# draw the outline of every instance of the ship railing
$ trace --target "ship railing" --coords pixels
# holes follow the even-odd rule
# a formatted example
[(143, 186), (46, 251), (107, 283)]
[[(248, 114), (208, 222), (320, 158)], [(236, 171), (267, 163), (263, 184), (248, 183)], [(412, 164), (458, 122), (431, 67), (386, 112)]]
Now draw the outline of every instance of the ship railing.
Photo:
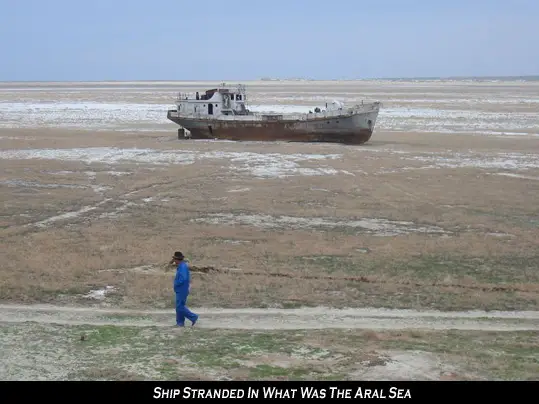
[[(181, 92), (183, 93), (179, 93), (176, 99), (177, 103), (179, 101), (192, 100), (196, 100), (196, 92)], [(202, 96), (206, 94), (204, 93), (199, 92), (199, 100), (202, 100)]]
[[(318, 112), (306, 113), (284, 113), (276, 111), (261, 111), (253, 112), (248, 115), (239, 115), (234, 114), (228, 115), (215, 115), (221, 120), (259, 120), (261, 121), (268, 120), (267, 116), (277, 116), (281, 115), (283, 120), (292, 120), (303, 121), (315, 118), (323, 119), (326, 118), (345, 117), (357, 113), (376, 111), (379, 104), (377, 103), (370, 103), (347, 108), (326, 110)], [(208, 118), (211, 116), (204, 112), (189, 113), (181, 115), (184, 116), (194, 118)], [(177, 110), (169, 110), (168, 112), (171, 117), (179, 117), (179, 114)]]
[[(351, 113), (343, 110), (343, 111), (327, 113), (322, 112), (318, 113), (312, 113), (282, 114), (274, 113), (270, 114), (262, 112), (257, 112), (250, 115), (209, 115), (206, 113), (198, 113), (182, 114), (182, 117), (197, 119), (208, 119), (212, 118), (227, 121), (263, 121), (274, 120), (267, 116), (277, 116), (281, 115), (281, 118), (276, 120), (299, 121), (306, 121), (315, 118), (322, 119), (342, 117), (344, 118), (351, 115)], [(177, 111), (169, 114), (172, 117), (179, 117)]]
[[(196, 92), (181, 92), (177, 94), (176, 102), (190, 100), (196, 100)], [(205, 92), (199, 92), (199, 100), (202, 100), (202, 97), (206, 95)]]
[(378, 104), (376, 103), (368, 103), (361, 105), (357, 105), (353, 107), (344, 108), (340, 109), (335, 109), (323, 110), (319, 112), (305, 113), (283, 113), (276, 111), (272, 111), (256, 112), (255, 114), (260, 116), (265, 115), (283, 115), (283, 118), (290, 120), (306, 120), (314, 118), (326, 118), (345, 117), (356, 113), (369, 112), (377, 110)]
[(178, 95), (176, 101), (179, 101), (192, 100), (196, 99), (196, 93), (189, 93), (185, 92), (187, 93), (178, 93)]

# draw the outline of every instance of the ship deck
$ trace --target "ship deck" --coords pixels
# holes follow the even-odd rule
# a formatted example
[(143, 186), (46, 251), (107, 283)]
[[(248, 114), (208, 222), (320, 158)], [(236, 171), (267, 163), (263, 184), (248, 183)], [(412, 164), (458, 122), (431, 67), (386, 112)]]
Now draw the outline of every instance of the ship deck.
[(257, 112), (244, 115), (210, 115), (203, 113), (179, 114), (177, 110), (169, 110), (167, 114), (168, 119), (175, 121), (179, 119), (205, 120), (218, 121), (242, 121), (246, 122), (255, 121), (274, 121), (287, 122), (308, 121), (325, 120), (331, 118), (348, 117), (365, 113), (375, 112), (379, 111), (379, 104), (375, 103), (354, 108), (308, 113), (285, 113), (283, 114), (270, 112), (266, 113)]

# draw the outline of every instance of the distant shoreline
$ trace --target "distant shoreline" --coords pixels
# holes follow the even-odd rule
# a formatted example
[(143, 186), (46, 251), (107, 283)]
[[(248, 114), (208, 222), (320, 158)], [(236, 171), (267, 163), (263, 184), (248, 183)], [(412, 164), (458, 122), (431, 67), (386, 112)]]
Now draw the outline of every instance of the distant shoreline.
[(477, 82), (532, 82), (539, 81), (539, 75), (530, 75), (528, 76), (464, 76), (430, 77), (372, 78), (342, 79), (320, 79), (298, 78), (276, 78), (264, 77), (256, 79), (197, 80), (196, 79), (182, 80), (178, 79), (164, 80), (61, 80), (26, 80), (0, 81), (0, 84), (67, 84), (76, 83), (99, 84), (122, 84), (131, 83), (135, 84), (152, 83), (196, 83), (201, 82), (205, 83), (256, 82), (338, 82), (379, 81), (396, 82), (400, 81), (404, 82), (415, 81), (460, 81), (464, 82), (468, 81)]

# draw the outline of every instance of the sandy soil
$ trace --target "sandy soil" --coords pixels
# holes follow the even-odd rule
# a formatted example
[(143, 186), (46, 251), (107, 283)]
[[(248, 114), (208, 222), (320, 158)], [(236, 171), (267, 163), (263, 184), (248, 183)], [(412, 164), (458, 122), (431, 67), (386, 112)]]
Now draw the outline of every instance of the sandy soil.
[[(210, 307), (223, 306), (232, 308), (317, 306), (440, 309), (530, 310), (539, 308), (538, 242), (536, 197), (539, 193), (539, 151), (536, 141), (465, 135), (446, 136), (411, 133), (380, 133), (365, 147), (345, 147), (337, 145), (206, 142), (167, 140), (144, 133), (100, 132), (91, 136), (83, 131), (45, 129), (34, 140), (30, 129), (4, 129), (11, 137), (0, 154), (3, 211), (0, 220), (3, 241), (0, 300), (34, 303), (94, 304), (86, 295), (109, 286), (114, 289), (106, 301), (127, 308), (171, 308), (170, 272), (138, 269), (159, 267), (169, 261), (171, 252), (182, 249), (194, 265), (233, 268), (238, 271), (194, 276), (193, 305)], [(274, 277), (275, 273), (287, 274), (289, 278)]]
[(0, 369), (1, 380), (310, 380), (537, 380), (539, 312), (423, 312), (399, 310), (308, 308), (290, 310), (248, 309), (196, 309), (202, 315), (198, 326), (179, 329), (169, 324), (174, 312), (167, 310), (129, 310), (39, 305), (0, 305), (0, 350), (3, 365)]
[[(343, 309), (339, 310), (326, 307), (318, 308), (282, 309), (216, 309), (200, 308), (192, 309), (200, 315), (200, 319), (196, 326), (204, 328), (256, 330), (349, 329), (396, 330), (404, 329), (506, 331), (521, 331), (530, 330), (539, 331), (539, 312), (452, 312), (374, 309)], [(0, 305), (0, 322), (10, 323), (15, 322), (36, 322), (49, 324), (86, 325), (157, 326), (171, 327), (174, 323), (174, 310), (123, 310), (115, 308), (105, 309), (42, 305)], [(130, 315), (126, 320), (118, 321), (115, 315)], [(144, 318), (137, 320), (136, 315)]]
[[(377, 99), (384, 103), (373, 139), (361, 148), (327, 144), (303, 144), (178, 141), (175, 126), (164, 118), (177, 91), (197, 91), (214, 83), (1, 83), (0, 121), (0, 235), (3, 244), (0, 253), (0, 353), (3, 359), (2, 379), (233, 379), (252, 378), (451, 379), (528, 378), (537, 375), (539, 284), (538, 226), (539, 154), (537, 110), (539, 83), (392, 82), (306, 83), (249, 82), (253, 107), (277, 110), (312, 108), (333, 97), (348, 102)], [(172, 272), (164, 267), (174, 250), (182, 250), (197, 267), (211, 266), (229, 271), (193, 274), (192, 306), (202, 315), (199, 326), (178, 331), (173, 326)], [(112, 367), (110, 354), (120, 358)]]

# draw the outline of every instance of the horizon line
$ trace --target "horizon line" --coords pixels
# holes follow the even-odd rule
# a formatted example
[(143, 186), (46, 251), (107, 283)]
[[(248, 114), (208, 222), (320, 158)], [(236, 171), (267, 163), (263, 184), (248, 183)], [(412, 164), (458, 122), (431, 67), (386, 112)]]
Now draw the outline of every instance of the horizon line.
[(391, 77), (354, 78), (317, 79), (297, 77), (282, 78), (276, 77), (262, 77), (255, 79), (182, 79), (120, 79), (90, 80), (0, 80), (0, 83), (97, 83), (110, 82), (114, 83), (131, 82), (219, 82), (252, 81), (343, 81), (358, 81), (381, 80), (423, 80), (458, 79), (506, 79), (529, 78), (539, 78), (539, 74), (534, 75), (508, 75), (462, 76), (413, 76)]

